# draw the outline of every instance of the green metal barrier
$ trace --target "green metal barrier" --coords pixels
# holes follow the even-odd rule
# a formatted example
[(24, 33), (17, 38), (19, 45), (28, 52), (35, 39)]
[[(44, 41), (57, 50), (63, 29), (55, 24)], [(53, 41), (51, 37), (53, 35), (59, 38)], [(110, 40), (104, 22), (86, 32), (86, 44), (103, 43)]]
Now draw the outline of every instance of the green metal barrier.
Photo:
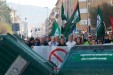
[(113, 45), (108, 45), (90, 46), (76, 46), (71, 49), (67, 55), (66, 58), (61, 66), (60, 70), (56, 73), (54, 70), (54, 65), (46, 60), (45, 60), (40, 56), (36, 53), (29, 47), (17, 37), (10, 34), (6, 34), (8, 35), (0, 35), (0, 75), (57, 75), (55, 74), (60, 75), (113, 75)]
[(40, 57), (38, 54), (31, 50), (31, 48), (30, 48), (22, 42), (21, 42), (16, 38), (14, 36), (8, 35), (1, 35), (0, 38), (0, 75), (51, 75), (55, 73), (53, 70), (53, 66), (51, 64), (47, 63), (47, 61)]
[(61, 67), (61, 68), (58, 73), (58, 75), (113, 75), (113, 45), (101, 45), (97, 46), (76, 46), (71, 49), (64, 62)]
[[(27, 45), (24, 43), (23, 39), (21, 39), (18, 35), (14, 34), (13, 35), (9, 34), (7, 34), (9, 37), (17, 41), (19, 44), (27, 49), (31, 49), (30, 50), (32, 49)], [(50, 61), (45, 60), (46, 62), (44, 63), (52, 67), (57, 66), (55, 64)], [(39, 54), (38, 57), (41, 57), (39, 58), (43, 59)]]
[[(22, 42), (24, 42), (24, 39), (23, 39), (16, 34), (13, 34), (14, 37)], [(10, 35), (12, 34), (7, 34)]]

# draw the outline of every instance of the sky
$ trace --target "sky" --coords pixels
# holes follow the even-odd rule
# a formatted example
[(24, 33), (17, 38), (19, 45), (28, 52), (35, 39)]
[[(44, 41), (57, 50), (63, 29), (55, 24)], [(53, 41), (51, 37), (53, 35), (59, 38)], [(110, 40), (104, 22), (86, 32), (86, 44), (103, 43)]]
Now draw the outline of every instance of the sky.
[[(48, 7), (48, 17), (50, 13), (52, 8), (54, 7), (57, 1), (58, 0), (5, 0), (9, 3), (14, 3), (14, 4), (10, 4), (10, 7), (16, 10), (17, 13), (15, 14), (20, 15), (21, 19), (24, 20), (24, 18), (27, 18), (27, 21), (29, 25), (37, 25), (35, 26), (40, 25), (44, 23), (46, 18), (47, 18), (47, 9), (44, 8), (47, 7)], [(17, 5), (14, 5), (15, 3)], [(20, 4), (20, 8), (19, 6)], [(30, 10), (32, 11), (29, 11)]]
[(38, 6), (45, 7), (53, 8), (54, 7), (57, 0), (5, 0), (8, 2), (12, 2), (17, 4), (28, 5)]

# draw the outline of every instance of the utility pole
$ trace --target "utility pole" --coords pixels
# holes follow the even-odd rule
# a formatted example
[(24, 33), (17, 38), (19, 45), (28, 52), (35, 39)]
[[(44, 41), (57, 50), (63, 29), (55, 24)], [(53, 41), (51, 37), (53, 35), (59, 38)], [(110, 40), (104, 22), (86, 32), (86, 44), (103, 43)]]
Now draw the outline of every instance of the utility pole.
[(23, 24), (25, 24), (24, 29), (25, 31), (24, 30), (25, 34), (25, 38), (27, 41), (28, 31), (28, 27), (27, 18), (25, 18), (25, 23)]
[[(47, 37), (49, 32), (48, 29), (48, 22), (47, 22), (46, 27), (47, 33)], [(50, 20), (48, 18), (48, 7), (44, 7), (47, 9), (47, 21)]]
[(87, 27), (88, 31), (88, 35), (90, 32), (90, 30), (89, 25), (90, 27), (89, 22), (89, 8), (90, 4), (89, 0), (87, 0), (86, 4), (87, 6), (87, 25), (88, 29)]

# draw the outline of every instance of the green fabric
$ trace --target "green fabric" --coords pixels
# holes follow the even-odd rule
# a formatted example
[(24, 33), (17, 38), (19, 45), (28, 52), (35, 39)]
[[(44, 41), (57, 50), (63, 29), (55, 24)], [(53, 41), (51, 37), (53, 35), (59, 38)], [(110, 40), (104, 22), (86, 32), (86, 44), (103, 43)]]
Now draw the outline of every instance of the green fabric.
[(52, 36), (60, 36), (61, 32), (60, 33), (60, 29), (57, 22), (55, 21), (54, 20), (52, 31)]
[(64, 34), (65, 30), (65, 29), (62, 25), (61, 27), (61, 34)]
[(43, 61), (47, 61), (39, 55), (30, 48), (24, 43), (20, 41), (21, 40), (15, 37), (16, 36), (11, 35), (7, 34), (9, 35), (0, 35), (0, 39), (4, 39), (0, 41), (0, 75), (7, 75), (5, 74), (14, 62), (18, 56), (20, 56), (28, 62), (28, 67), (27, 65), (25, 69), (24, 67), (23, 73), (20, 75), (52, 75), (53, 72), (54, 74), (53, 68), (51, 66), (50, 67), (48, 62), (47, 64)]
[(91, 44), (87, 41), (83, 44), (85, 45), (89, 45)]
[(97, 37), (98, 39), (103, 38), (103, 37), (105, 34), (105, 27), (104, 26), (102, 13), (100, 8), (98, 6), (98, 10), (97, 21)]
[(81, 20), (80, 15), (79, 4), (78, 2), (76, 7), (77, 8), (75, 8), (73, 13), (70, 19), (68, 20), (66, 28), (66, 29), (64, 34), (67, 38), (69, 34), (72, 33), (73, 29), (76, 28), (76, 23), (80, 21)]
[(67, 22), (67, 19), (64, 13), (64, 8), (62, 3), (61, 12), (61, 16), (62, 20), (66, 20)]
[[(61, 10), (61, 17), (62, 21), (65, 20), (67, 21), (67, 18), (65, 14), (64, 13), (64, 8), (62, 3)], [(65, 28), (62, 24), (61, 29), (61, 33), (64, 34), (65, 30)]]

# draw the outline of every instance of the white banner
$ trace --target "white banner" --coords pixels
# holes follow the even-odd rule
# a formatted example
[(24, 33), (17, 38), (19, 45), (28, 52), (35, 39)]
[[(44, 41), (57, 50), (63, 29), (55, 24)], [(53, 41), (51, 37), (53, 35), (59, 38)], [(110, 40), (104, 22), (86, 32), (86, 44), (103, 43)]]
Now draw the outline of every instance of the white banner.
[(66, 46), (34, 46), (33, 50), (45, 59), (48, 60), (52, 61), (54, 63), (59, 67), (60, 67), (67, 53), (69, 52), (70, 48)]

